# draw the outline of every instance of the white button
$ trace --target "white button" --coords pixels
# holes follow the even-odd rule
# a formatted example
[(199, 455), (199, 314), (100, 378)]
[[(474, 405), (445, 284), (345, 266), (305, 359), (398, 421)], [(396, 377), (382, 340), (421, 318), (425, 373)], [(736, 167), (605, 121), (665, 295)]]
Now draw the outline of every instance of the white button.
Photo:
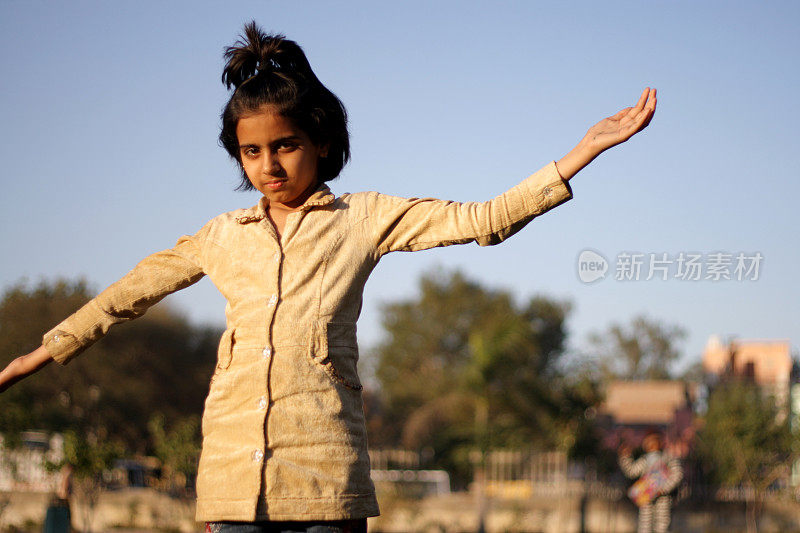
[(269, 304), (270, 305), (274, 305), (276, 304), (278, 299), (277, 297), (278, 296), (274, 294), (270, 297)]
[(259, 462), (262, 460), (263, 456), (263, 451), (259, 449), (257, 449), (253, 451), (252, 456), (252, 460), (255, 462)]
[(59, 342), (60, 338), (60, 336), (56, 334), (55, 336), (54, 334), (53, 341), (55, 342)]
[(269, 347), (265, 347), (262, 352), (262, 354), (265, 358), (269, 358), (271, 355), (271, 350)]
[(258, 402), (258, 405), (259, 409), (266, 409), (268, 403), (266, 398), (265, 397), (261, 397)]
[(281, 256), (280, 252), (276, 252), (273, 257), (275, 262), (280, 262)]
[(549, 186), (544, 188), (544, 192), (545, 196), (551, 196), (552, 192), (551, 186), (550, 188)]

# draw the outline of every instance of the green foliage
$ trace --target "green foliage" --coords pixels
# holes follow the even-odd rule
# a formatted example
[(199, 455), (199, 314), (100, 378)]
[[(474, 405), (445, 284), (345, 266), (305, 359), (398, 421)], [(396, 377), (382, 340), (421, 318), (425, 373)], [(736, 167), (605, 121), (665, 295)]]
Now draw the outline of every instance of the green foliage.
[(606, 376), (634, 380), (667, 379), (671, 377), (670, 366), (679, 359), (680, 353), (676, 347), (677, 343), (686, 337), (686, 330), (679, 326), (663, 324), (641, 315), (634, 318), (628, 327), (614, 323), (603, 334), (593, 333), (588, 338), (594, 349), (591, 359), (599, 361), (601, 369)]
[[(163, 413), (167, 425), (201, 412), (215, 360), (219, 332), (210, 328), (193, 328), (179, 315), (163, 304), (158, 304), (140, 319), (114, 327), (110, 333), (66, 366), (51, 364), (36, 374), (16, 384), (0, 396), (0, 429), (12, 444), (19, 432), (33, 428), (54, 431), (71, 430), (80, 435), (96, 434), (99, 440), (121, 443), (128, 453), (150, 453), (152, 448), (146, 425), (155, 412)], [(0, 365), (5, 365), (18, 355), (29, 352), (41, 344), (42, 335), (90, 299), (91, 294), (85, 281), (56, 280), (52, 282), (44, 281), (33, 287), (20, 283), (6, 290), (0, 302)]]
[(200, 426), (200, 419), (196, 416), (191, 416), (177, 421), (170, 430), (165, 429), (166, 423), (166, 417), (159, 413), (151, 418), (148, 427), (154, 443), (155, 454), (162, 462), (166, 468), (175, 473), (179, 473), (191, 480), (196, 474), (201, 445)]
[[(6, 290), (0, 303), (0, 365), (4, 366), (17, 356), (31, 351), (41, 344), (42, 334), (64, 317), (78, 308), (88, 299), (86, 283), (82, 280), (71, 283), (64, 280), (59, 280), (53, 283), (41, 283), (32, 289), (20, 283)], [(57, 424), (56, 419), (63, 417), (63, 407), (49, 413), (45, 405), (59, 404), (53, 396), (52, 371), (47, 369), (42, 372), (44, 379), (20, 383), (0, 395), (0, 429), (5, 435), (10, 445), (19, 444), (18, 434), (30, 428), (46, 428), (50, 423)], [(48, 400), (44, 402), (33, 399), (45, 395)]]
[(455, 271), (448, 275), (428, 274), (421, 279), (419, 297), (386, 305), (382, 316), (387, 339), (377, 348), (376, 378), (380, 381), (383, 404), (381, 414), (389, 423), (371, 426), (370, 443), (377, 446), (400, 446), (413, 449), (432, 449), (438, 465), (456, 473), (469, 468), (470, 452), (476, 448), (485, 450), (492, 447), (539, 447), (570, 449), (575, 443), (575, 430), (585, 421), (584, 410), (598, 400), (597, 387), (565, 377), (559, 363), (564, 350), (566, 336), (564, 323), (570, 304), (536, 296), (519, 306), (509, 292), (486, 288)]
[(69, 430), (64, 433), (64, 462), (72, 466), (74, 475), (78, 480), (87, 479), (96, 479), (106, 470), (111, 468), (115, 460), (123, 456), (124, 452), (124, 447), (121, 442), (103, 439), (92, 433), (85, 436)]
[(796, 437), (792, 432), (789, 417), (779, 411), (774, 399), (755, 384), (730, 381), (719, 386), (711, 393), (704, 427), (698, 435), (698, 450), (704, 460), (711, 468), (713, 479), (721, 484), (730, 486), (747, 485), (758, 491), (766, 490), (770, 484), (783, 474), (794, 456)]

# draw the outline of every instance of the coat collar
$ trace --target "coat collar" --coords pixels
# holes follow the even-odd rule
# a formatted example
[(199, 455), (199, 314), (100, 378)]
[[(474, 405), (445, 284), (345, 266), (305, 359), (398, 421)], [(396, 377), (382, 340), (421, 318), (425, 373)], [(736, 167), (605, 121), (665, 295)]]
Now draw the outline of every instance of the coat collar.
[[(306, 211), (314, 207), (329, 205), (335, 200), (335, 196), (330, 189), (325, 183), (321, 183), (319, 186), (299, 209), (299, 211)], [(247, 210), (250, 214), (235, 218), (241, 224), (245, 224), (262, 220), (267, 218), (267, 209), (269, 202), (266, 196), (262, 196), (257, 205)]]

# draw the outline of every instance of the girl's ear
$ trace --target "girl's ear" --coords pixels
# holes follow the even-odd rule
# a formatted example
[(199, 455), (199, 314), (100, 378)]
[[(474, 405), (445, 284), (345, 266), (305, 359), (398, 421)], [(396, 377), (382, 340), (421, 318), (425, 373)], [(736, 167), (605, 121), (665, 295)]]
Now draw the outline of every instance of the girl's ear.
[(319, 154), (321, 158), (325, 158), (328, 156), (329, 148), (329, 144), (325, 144), (320, 147), (320, 154)]

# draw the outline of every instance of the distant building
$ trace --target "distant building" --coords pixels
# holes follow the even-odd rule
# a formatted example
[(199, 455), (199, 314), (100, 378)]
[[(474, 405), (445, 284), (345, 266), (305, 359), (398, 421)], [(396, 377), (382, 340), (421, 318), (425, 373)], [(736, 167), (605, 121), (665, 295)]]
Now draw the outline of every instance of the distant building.
[(783, 411), (791, 407), (790, 397), (794, 363), (792, 359), (790, 341), (786, 339), (770, 340), (753, 340), (733, 339), (723, 343), (718, 336), (714, 335), (709, 338), (703, 354), (703, 367), (706, 374), (712, 378), (712, 388), (714, 383), (731, 379), (738, 379), (753, 382), (775, 397), (777, 406)]
[[(797, 361), (792, 357), (790, 341), (786, 339), (769, 340), (743, 339), (731, 339), (723, 343), (717, 335), (709, 337), (703, 356), (703, 369), (710, 378), (709, 383), (711, 388), (718, 383), (733, 379), (744, 380), (757, 384), (764, 392), (773, 396), (781, 419), (788, 415), (794, 428), (800, 427), (800, 373)], [(789, 482), (794, 486), (800, 485), (800, 460), (792, 466)]]
[(693, 402), (695, 398), (695, 386), (679, 381), (667, 380), (646, 380), (638, 381), (619, 380), (608, 383), (604, 402), (599, 409), (600, 426), (604, 431), (603, 443), (610, 448), (615, 448), (623, 441), (631, 446), (638, 446), (646, 432), (653, 427), (663, 431), (668, 441), (675, 442), (684, 441), (693, 424)]
[(56, 471), (51, 471), (46, 468), (46, 462), (57, 463), (63, 459), (63, 437), (59, 434), (52, 435), (42, 431), (29, 431), (21, 433), (22, 445), (12, 450), (4, 446), (3, 436), (0, 434), (0, 491), (7, 492), (25, 491), (36, 492), (53, 492), (57, 485), (60, 474)]

